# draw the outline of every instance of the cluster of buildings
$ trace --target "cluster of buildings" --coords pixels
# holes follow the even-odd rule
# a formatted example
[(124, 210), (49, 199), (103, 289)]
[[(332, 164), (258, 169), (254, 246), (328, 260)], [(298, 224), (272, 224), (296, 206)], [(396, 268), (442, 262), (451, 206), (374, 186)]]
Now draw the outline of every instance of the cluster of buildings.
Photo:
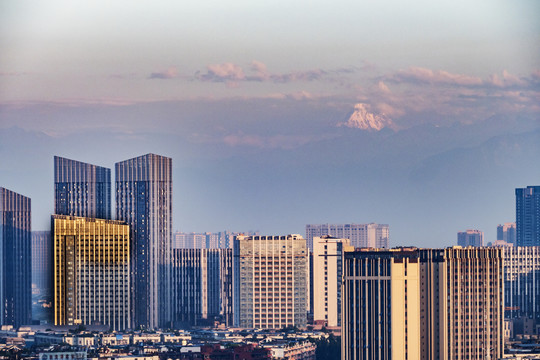
[[(389, 226), (384, 224), (308, 224), (305, 237), (297, 234), (264, 236), (257, 232), (183, 233), (172, 231), (172, 159), (163, 156), (149, 154), (116, 163), (114, 191), (112, 187), (110, 169), (60, 157), (54, 157), (54, 207), (50, 232), (31, 232), (29, 198), (0, 187), (0, 242), (3, 250), (0, 259), (0, 325), (20, 326), (32, 323), (31, 298), (33, 294), (44, 313), (33, 318), (56, 325), (106, 325), (112, 330), (183, 328), (198, 326), (216, 326), (258, 329), (305, 328), (309, 325), (341, 330), (344, 359), (430, 358), (477, 359), (502, 357), (505, 336), (517, 334), (540, 335), (540, 185), (516, 190), (516, 222), (499, 225), (496, 242), (484, 248), (483, 232), (474, 229), (458, 233), (458, 246), (444, 249), (389, 248)], [(112, 214), (112, 193), (115, 197), (114, 220)]]
[(108, 325), (112, 330), (174, 328), (222, 324), (247, 328), (263, 328), (306, 327), (311, 310), (313, 257), (309, 246), (317, 236), (329, 234), (348, 236), (355, 246), (388, 246), (388, 225), (367, 224), (307, 225), (307, 242), (301, 235), (260, 236), (258, 232), (242, 233), (223, 232), (203, 234), (172, 232), (172, 159), (163, 156), (148, 154), (116, 163), (114, 185), (111, 180), (111, 169), (61, 157), (54, 156), (54, 212), (51, 216), (51, 231), (30, 232), (31, 207), (29, 198), (2, 188), (2, 247), (7, 250), (2, 252), (2, 317), (0, 325), (20, 326), (32, 323), (31, 298), (34, 297), (34, 320), (57, 325)]

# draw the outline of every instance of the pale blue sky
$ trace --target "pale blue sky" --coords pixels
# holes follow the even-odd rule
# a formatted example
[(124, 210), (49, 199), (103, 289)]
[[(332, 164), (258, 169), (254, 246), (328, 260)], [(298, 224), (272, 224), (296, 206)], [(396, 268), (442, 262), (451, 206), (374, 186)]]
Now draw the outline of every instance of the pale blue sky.
[[(538, 68), (540, 52), (540, 4), (536, 1), (415, 1), (411, 2), (395, 1), (262, 1), (204, 1), (190, 2), (168, 1), (94, 1), (90, 2), (66, 1), (3, 1), (0, 10), (1, 74), (20, 74), (2, 77), (1, 101), (20, 100), (56, 100), (68, 98), (127, 98), (131, 100), (153, 100), (186, 98), (192, 96), (224, 96), (263, 95), (304, 90), (320, 94), (342, 94), (348, 92), (343, 86), (314, 83), (278, 84), (258, 83), (233, 89), (215, 84), (203, 84), (193, 80), (194, 73), (206, 71), (208, 65), (232, 63), (247, 69), (254, 60), (264, 63), (271, 73), (288, 73), (321, 69), (362, 68), (369, 64), (374, 66), (343, 77), (345, 83), (363, 86), (374, 76), (414, 67), (420, 67), (485, 78), (505, 70), (517, 76), (526, 76)], [(175, 68), (179, 78), (170, 83), (146, 81), (149, 74)]]
[[(394, 245), (451, 245), (457, 232), (471, 227), (483, 230), (491, 242), (498, 223), (513, 221), (513, 188), (540, 184), (540, 21), (540, 2), (534, 1), (187, 1), (45, 1), (7, 0), (0, 2), (0, 159), (0, 185), (32, 197), (34, 229), (46, 229), (52, 209), (52, 157), (58, 155), (113, 168), (115, 162), (153, 151), (174, 158), (174, 227), (185, 231), (260, 230), (265, 233), (303, 233), (306, 223), (335, 222), (389, 222)], [(383, 118), (391, 122), (395, 131), (367, 132), (344, 126), (357, 103), (362, 103), (368, 117)]]

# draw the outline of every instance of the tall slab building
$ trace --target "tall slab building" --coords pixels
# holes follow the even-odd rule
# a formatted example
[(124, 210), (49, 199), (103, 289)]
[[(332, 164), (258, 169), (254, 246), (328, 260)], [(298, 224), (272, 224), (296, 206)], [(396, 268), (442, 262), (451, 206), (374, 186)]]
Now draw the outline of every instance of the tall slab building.
[(540, 186), (527, 186), (529, 187), (515, 189), (516, 201), (516, 246), (540, 246)]
[(341, 309), (342, 301), (341, 297), (342, 293), (341, 289), (343, 264), (343, 255), (345, 250), (355, 250), (349, 244), (349, 239), (339, 239), (326, 235), (326, 236), (314, 238), (313, 264), (313, 274), (310, 289), (313, 288), (313, 319), (315, 323), (331, 327), (336, 327), (341, 325)]
[(130, 225), (132, 242), (131, 253), (131, 281), (133, 301), (133, 325), (145, 328), (155, 328), (168, 326), (171, 319), (171, 303), (170, 299), (171, 285), (170, 265), (171, 261), (172, 213), (172, 159), (167, 157), (153, 154), (148, 154), (115, 164), (116, 182), (116, 218), (125, 222)]
[(235, 326), (246, 328), (264, 328), (277, 329), (289, 326), (294, 326), (302, 328), (306, 326), (309, 288), (309, 270), (308, 253), (305, 240), (302, 236), (295, 234), (284, 236), (235, 236), (233, 252), (234, 264), (233, 274), (234, 278), (233, 313)]
[(51, 231), (32, 231), (32, 242), (31, 246), (32, 260), (32, 291), (33, 295), (32, 314), (32, 319), (35, 320), (50, 323), (52, 319), (52, 312), (50, 306), (53, 300), (52, 296), (53, 292), (52, 282), (53, 274), (53, 249), (51, 235)]
[(31, 199), (0, 186), (0, 325), (11, 325), (16, 326), (31, 324)]
[(111, 219), (111, 170), (107, 168), (56, 156), (54, 158), (54, 213), (60, 215), (88, 217), (92, 218)]
[(522, 247), (509, 247), (504, 249), (504, 264), (505, 318), (510, 319), (526, 318), (533, 319), (538, 324), (540, 324), (540, 246), (524, 246)]
[(181, 327), (203, 325), (214, 325), (214, 321), (218, 321), (228, 326), (232, 326), (232, 249), (192, 249), (178, 248), (172, 250), (172, 317), (175, 327)]
[(130, 235), (129, 226), (120, 221), (78, 217), (72, 217), (61, 215), (52, 215), (54, 272), (54, 325), (91, 325), (95, 324), (108, 325), (114, 330), (123, 330), (131, 327), (130, 318)]
[(343, 294), (342, 359), (434, 359), (498, 359), (503, 357), (503, 253), (501, 248), (453, 247), (444, 249), (395, 248), (390, 250), (374, 249), (363, 249), (345, 253)]

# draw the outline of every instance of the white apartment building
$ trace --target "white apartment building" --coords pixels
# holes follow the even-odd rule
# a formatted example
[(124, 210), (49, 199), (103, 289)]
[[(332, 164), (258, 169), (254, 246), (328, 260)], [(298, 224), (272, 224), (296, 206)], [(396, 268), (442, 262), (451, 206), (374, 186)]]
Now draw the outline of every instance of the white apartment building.
[(305, 327), (307, 320), (308, 288), (308, 253), (305, 240), (300, 234), (281, 236), (236, 236), (234, 242), (234, 301), (234, 325), (245, 328), (272, 328), (277, 329), (289, 326)]
[(343, 262), (343, 250), (353, 250), (348, 239), (339, 239), (326, 235), (326, 236), (314, 238), (313, 264), (313, 278), (312, 282), (313, 290), (313, 305), (314, 323), (332, 327), (336, 327), (341, 325), (341, 289)]
[(316, 237), (321, 237), (326, 235), (330, 235), (336, 238), (345, 238), (350, 240), (350, 245), (356, 248), (364, 247), (371, 248), (388, 248), (389, 242), (389, 226), (386, 224), (377, 224), (373, 223), (365, 224), (359, 224), (351, 223), (349, 224), (310, 224), (306, 225), (306, 239), (307, 245), (310, 250), (313, 250), (313, 239)]

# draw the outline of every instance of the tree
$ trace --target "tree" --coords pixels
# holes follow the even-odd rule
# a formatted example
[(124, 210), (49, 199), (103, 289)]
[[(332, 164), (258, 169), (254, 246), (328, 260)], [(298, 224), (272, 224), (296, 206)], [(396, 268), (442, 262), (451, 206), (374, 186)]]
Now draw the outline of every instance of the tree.
[(322, 338), (314, 342), (317, 346), (316, 351), (316, 360), (341, 360), (341, 338), (337, 337), (332, 334), (327, 338)]

